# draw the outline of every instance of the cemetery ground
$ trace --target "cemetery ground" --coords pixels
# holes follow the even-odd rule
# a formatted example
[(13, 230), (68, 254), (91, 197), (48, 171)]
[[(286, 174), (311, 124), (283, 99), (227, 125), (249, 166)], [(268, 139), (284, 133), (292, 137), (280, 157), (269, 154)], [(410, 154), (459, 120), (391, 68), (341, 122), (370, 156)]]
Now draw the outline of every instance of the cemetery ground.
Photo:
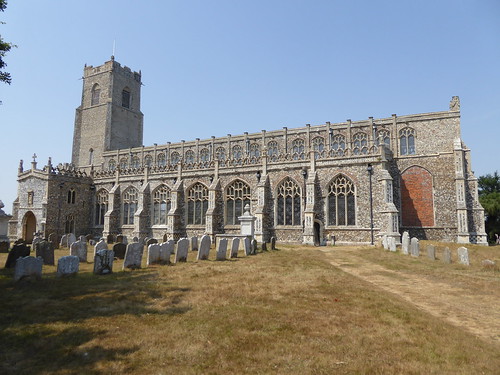
[[(488, 268), (481, 265), (482, 259), (500, 260), (500, 247), (469, 246), (471, 266), (458, 265), (456, 261), (456, 244), (445, 244), (453, 250), (453, 264), (447, 264), (421, 256), (416, 258), (371, 247), (325, 247), (289, 246), (280, 244), (277, 251), (268, 251), (252, 256), (216, 262), (213, 248), (208, 261), (196, 261), (196, 252), (189, 252), (188, 262), (169, 266), (159, 265), (132, 271), (121, 271), (123, 260), (115, 261), (113, 274), (102, 276), (92, 275), (92, 262), (80, 264), (80, 273), (73, 277), (57, 278), (55, 266), (43, 266), (43, 280), (12, 283), (12, 270), (1, 269), (0, 277), (0, 373), (9, 374), (353, 374), (497, 374), (500, 367), (500, 273), (497, 267)], [(68, 249), (56, 250), (56, 259), (69, 253)], [(4, 265), (7, 254), (0, 254), (0, 263)], [(437, 258), (444, 245), (438, 243)], [(422, 254), (427, 241), (421, 241)], [(89, 260), (93, 253), (89, 246)]]

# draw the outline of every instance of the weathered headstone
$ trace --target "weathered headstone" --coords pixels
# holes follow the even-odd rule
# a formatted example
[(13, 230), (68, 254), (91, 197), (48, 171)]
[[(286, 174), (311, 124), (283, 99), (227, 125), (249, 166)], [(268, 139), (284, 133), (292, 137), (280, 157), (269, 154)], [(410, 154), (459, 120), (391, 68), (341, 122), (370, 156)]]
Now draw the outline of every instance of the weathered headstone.
[(230, 258), (237, 258), (239, 246), (239, 242), (240, 242), (239, 238), (235, 237), (236, 238), (233, 238), (231, 247)]
[(5, 268), (10, 268), (15, 267), (17, 258), (28, 257), (30, 256), (30, 247), (26, 245), (26, 244), (22, 242), (22, 243), (15, 244), (8, 254), (5, 266)]
[(405, 231), (402, 236), (402, 253), (406, 255), (410, 254), (409, 253), (410, 244), (410, 240), (409, 233), (406, 231)]
[(127, 245), (124, 243), (119, 242), (113, 245), (114, 256), (119, 259), (124, 259), (125, 257), (125, 256)]
[(166, 243), (168, 240), (168, 235), (166, 232), (163, 236), (163, 243)]
[(112, 234), (108, 234), (106, 238), (106, 240), (107, 244), (111, 244), (114, 243), (114, 236)]
[(187, 260), (189, 245), (189, 239), (187, 238), (181, 238), (177, 243), (176, 251), (175, 252), (174, 263), (182, 262), (186, 262)]
[(75, 256), (71, 255), (69, 256), (64, 256), (60, 258), (59, 258), (57, 266), (57, 275), (60, 276), (67, 276), (72, 275), (78, 273), (79, 269), (79, 264), (80, 260), (78, 256)]
[(36, 244), (42, 241), (43, 239), (41, 237), (37, 237), (33, 239), (32, 244), (32, 248), (36, 249)]
[(227, 239), (225, 238), (223, 238), (218, 241), (218, 246), (216, 254), (216, 259), (217, 261), (226, 260), (227, 246)]
[(157, 244), (158, 242), (157, 240), (153, 238), (149, 238), (146, 242), (146, 246), (148, 246), (152, 244)]
[(161, 248), (159, 244), (155, 243), (154, 244), (150, 244), (148, 247), (147, 261), (147, 265), (155, 264), (160, 262), (160, 250)]
[(417, 238), (413, 237), (410, 242), (411, 254), (411, 256), (415, 257), (419, 257), (420, 253), (419, 248), (419, 241)]
[(267, 251), (267, 246), (266, 242), (262, 242), (262, 243), (261, 247), (262, 251)]
[(247, 256), (252, 254), (252, 246), (251, 239), (249, 237), (245, 237), (244, 240), (244, 245), (245, 255), (247, 255)]
[(451, 264), (452, 263), (451, 258), (451, 252), (449, 248), (447, 247), (444, 248), (442, 258), (443, 263), (447, 264)]
[(271, 242), (271, 250), (275, 250), (276, 248), (276, 239), (275, 237), (271, 237), (270, 244)]
[(54, 249), (59, 249), (59, 243), (57, 238), (57, 234), (55, 233), (50, 233), (48, 237), (48, 241), (53, 243)]
[(386, 235), (385, 234), (382, 238), (382, 245), (384, 249), (388, 250), (389, 248), (388, 243), (388, 239)]
[(142, 259), (144, 247), (142, 244), (143, 243), (135, 242), (127, 245), (123, 266), (123, 269), (129, 268), (132, 269), (136, 269), (141, 268)]
[(433, 245), (427, 245), (426, 249), (427, 251), (427, 257), (432, 260), (434, 260), (436, 259), (435, 250), (435, 246)]
[(458, 257), (458, 261), (460, 264), (469, 265), (470, 265), (469, 258), (468, 249), (464, 247), (459, 247), (457, 250)]
[(75, 234), (71, 233), (69, 233), (67, 237), (67, 245), (66, 243), (65, 247), (69, 248), (73, 242), (74, 243), (76, 241), (76, 237)]
[(210, 237), (211, 236), (206, 235), (202, 236), (197, 256), (197, 260), (204, 260), (208, 259), (210, 251), (211, 241)]
[(257, 254), (258, 244), (256, 240), (257, 239), (252, 239), (251, 243), (252, 249), (252, 250), (251, 254), (253, 255)]
[(495, 269), (496, 267), (496, 262), (492, 260), (488, 259), (484, 259), (486, 260), (482, 260), (481, 264), (484, 268), (489, 269)]
[(0, 253), (7, 253), (9, 249), (10, 245), (11, 244), (7, 241), (1, 241), (0, 244)]
[(80, 262), (87, 262), (87, 244), (85, 239), (84, 237), (83, 242), (81, 239), (73, 243), (70, 247), (70, 255), (72, 256), (76, 256), (78, 257)]
[(114, 258), (114, 252), (111, 250), (98, 250), (94, 257), (94, 274), (99, 275), (103, 275), (112, 273), (113, 262)]
[(43, 240), (44, 241), (41, 241), (36, 244), (35, 253), (36, 257), (40, 257), (43, 259), (43, 263), (47, 265), (54, 265), (54, 249), (51, 243), (47, 241)]
[(40, 279), (42, 275), (42, 271), (43, 261), (41, 258), (37, 258), (29, 256), (19, 258), (15, 261), (14, 282), (16, 282), (26, 277), (33, 277), (37, 279)]
[(108, 250), (108, 246), (104, 238), (101, 238), (99, 242), (95, 244), (94, 249), (94, 255), (100, 250)]
[(170, 259), (172, 253), (173, 255), (175, 248), (175, 242), (174, 240), (170, 240), (166, 242), (165, 242), (160, 245), (160, 261), (163, 263), (170, 264)]
[(388, 249), (392, 252), (396, 252), (396, 242), (394, 237), (390, 237), (387, 239), (388, 245)]
[(191, 251), (197, 251), (198, 249), (198, 238), (197, 236), (193, 236), (191, 239)]
[(61, 238), (60, 242), (60, 246), (63, 247), (67, 247), (67, 242), (68, 234), (64, 234)]

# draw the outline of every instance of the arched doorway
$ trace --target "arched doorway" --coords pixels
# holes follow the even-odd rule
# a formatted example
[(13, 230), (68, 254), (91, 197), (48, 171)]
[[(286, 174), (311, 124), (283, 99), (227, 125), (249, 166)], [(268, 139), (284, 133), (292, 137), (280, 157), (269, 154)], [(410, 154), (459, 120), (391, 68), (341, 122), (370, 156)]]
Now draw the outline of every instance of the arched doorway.
[(36, 218), (34, 214), (30, 211), (28, 211), (25, 215), (23, 219), (23, 230), (22, 237), (26, 242), (27, 243), (32, 243), (33, 239), (33, 235), (36, 230)]

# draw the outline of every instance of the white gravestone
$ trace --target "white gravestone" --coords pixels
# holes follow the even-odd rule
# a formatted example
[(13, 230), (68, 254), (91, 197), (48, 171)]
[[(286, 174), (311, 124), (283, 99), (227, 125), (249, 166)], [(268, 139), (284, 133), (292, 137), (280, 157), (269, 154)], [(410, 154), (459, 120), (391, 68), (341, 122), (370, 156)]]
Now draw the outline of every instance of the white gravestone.
[(226, 260), (227, 246), (227, 242), (228, 242), (226, 238), (223, 238), (218, 241), (218, 248), (216, 254), (216, 260), (220, 261), (221, 260)]
[(125, 255), (123, 266), (123, 270), (124, 269), (128, 268), (133, 269), (141, 268), (142, 259), (144, 248), (143, 244), (138, 242), (134, 242), (127, 245), (127, 249)]
[(102, 250), (108, 250), (108, 245), (104, 238), (101, 238), (100, 241), (95, 244), (94, 249), (94, 256), (96, 255), (97, 251)]
[(233, 238), (231, 247), (230, 258), (237, 258), (239, 246), (240, 239), (238, 238)]
[(249, 256), (252, 252), (252, 245), (251, 241), (249, 237), (245, 237), (244, 240), (244, 245), (245, 255)]
[(194, 236), (191, 239), (191, 251), (197, 251), (198, 249), (198, 237)]
[(443, 263), (447, 264), (451, 264), (452, 263), (451, 258), (451, 252), (449, 248), (447, 247), (444, 248), (442, 258)]
[(67, 239), (68, 235), (66, 234), (64, 234), (61, 238), (60, 242), (60, 246), (63, 247), (67, 247)]
[(419, 240), (416, 238), (414, 237), (412, 238), (411, 239), (410, 245), (411, 249), (411, 256), (415, 257), (419, 257)]
[(67, 246), (65, 247), (70, 247), (72, 243), (76, 242), (76, 238), (75, 234), (71, 233), (69, 233), (67, 239)]
[(468, 249), (464, 247), (459, 247), (457, 251), (458, 257), (458, 261), (460, 264), (469, 265), (470, 265), (469, 258)]
[(432, 260), (435, 260), (435, 246), (431, 245), (427, 245), (426, 249), (427, 251), (427, 257)]
[(197, 260), (204, 260), (208, 259), (210, 251), (211, 241), (210, 237), (211, 236), (206, 235), (202, 236), (197, 256)]
[(60, 258), (59, 259), (57, 265), (57, 275), (60, 276), (65, 276), (72, 275), (78, 273), (79, 269), (79, 263), (80, 261), (78, 256), (75, 256), (71, 255), (69, 256), (64, 256)]
[(148, 266), (152, 264), (159, 263), (160, 261), (160, 252), (161, 246), (158, 244), (151, 244), (148, 246), (147, 263)]
[(161, 244), (160, 247), (160, 260), (161, 262), (169, 264), (171, 255), (172, 254), (174, 253), (175, 245), (175, 241), (173, 240), (169, 240), (166, 242)]
[(402, 253), (406, 255), (410, 254), (409, 253), (410, 241), (409, 233), (406, 231), (405, 231), (402, 236)]
[(389, 249), (388, 244), (388, 239), (386, 235), (385, 234), (382, 238), (382, 245), (385, 250), (388, 250)]
[(186, 262), (187, 260), (189, 245), (189, 239), (187, 238), (181, 238), (177, 243), (176, 251), (175, 252), (174, 263), (182, 262)]
[(388, 249), (392, 252), (396, 252), (396, 242), (394, 237), (390, 237), (389, 239), (388, 237)]
[(83, 242), (81, 239), (72, 244), (70, 247), (70, 255), (72, 256), (76, 256), (78, 257), (80, 262), (87, 262), (87, 244), (84, 238)]
[(113, 262), (114, 258), (114, 252), (111, 250), (98, 250), (94, 257), (94, 268), (93, 273), (97, 275), (103, 275), (112, 273)]
[(22, 257), (17, 259), (16, 261), (14, 275), (14, 282), (18, 281), (25, 277), (34, 277), (37, 279), (41, 279), (42, 273), (43, 259), (29, 256), (27, 257)]

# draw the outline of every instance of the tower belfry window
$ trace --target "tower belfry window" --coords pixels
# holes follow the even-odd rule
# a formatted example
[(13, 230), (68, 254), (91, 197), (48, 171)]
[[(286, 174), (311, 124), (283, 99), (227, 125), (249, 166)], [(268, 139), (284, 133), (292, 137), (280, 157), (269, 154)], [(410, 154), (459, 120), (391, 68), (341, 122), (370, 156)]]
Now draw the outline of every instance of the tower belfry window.
[(91, 105), (97, 105), (99, 104), (100, 94), (101, 91), (99, 85), (97, 84), (95, 84), (92, 89), (91, 101)]
[(122, 107), (126, 108), (130, 108), (130, 92), (128, 89), (124, 89), (122, 92)]

